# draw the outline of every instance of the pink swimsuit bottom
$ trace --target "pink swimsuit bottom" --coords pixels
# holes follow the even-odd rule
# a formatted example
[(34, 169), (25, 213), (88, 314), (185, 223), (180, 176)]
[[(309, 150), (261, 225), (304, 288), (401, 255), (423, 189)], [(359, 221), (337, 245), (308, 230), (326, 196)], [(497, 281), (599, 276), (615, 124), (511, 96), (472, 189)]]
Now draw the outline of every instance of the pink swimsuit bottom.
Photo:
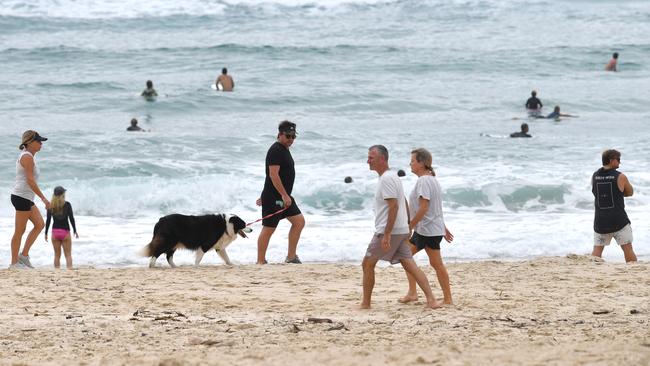
[(63, 240), (68, 236), (70, 231), (68, 230), (63, 229), (59, 229), (53, 228), (52, 231), (52, 238), (56, 240)]

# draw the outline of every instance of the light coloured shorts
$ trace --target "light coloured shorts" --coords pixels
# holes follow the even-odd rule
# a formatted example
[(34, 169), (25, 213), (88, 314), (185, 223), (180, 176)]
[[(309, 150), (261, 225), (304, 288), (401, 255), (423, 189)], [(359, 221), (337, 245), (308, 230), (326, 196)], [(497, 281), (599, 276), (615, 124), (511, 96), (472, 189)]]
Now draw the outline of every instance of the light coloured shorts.
[(389, 251), (384, 251), (381, 245), (381, 241), (384, 235), (375, 233), (371, 241), (368, 246), (365, 256), (376, 258), (382, 260), (388, 261), (392, 264), (396, 264), (405, 259), (412, 259), (412, 253), (407, 241), (409, 234), (395, 234), (391, 235), (390, 247)]
[(594, 233), (594, 246), (605, 246), (610, 244), (613, 237), (619, 246), (629, 244), (631, 244), (633, 240), (633, 235), (631, 226), (632, 225), (628, 224), (620, 230), (612, 233), (602, 234), (598, 233)]

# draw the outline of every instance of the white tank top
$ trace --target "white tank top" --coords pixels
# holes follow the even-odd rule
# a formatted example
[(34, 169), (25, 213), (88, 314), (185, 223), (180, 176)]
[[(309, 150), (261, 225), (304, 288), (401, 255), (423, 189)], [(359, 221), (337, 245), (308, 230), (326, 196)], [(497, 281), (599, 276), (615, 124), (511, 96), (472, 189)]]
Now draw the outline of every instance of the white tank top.
[[(21, 165), (20, 161), (23, 156), (27, 154), (33, 157), (31, 153), (27, 151), (23, 151), (19, 156), (16, 162), (16, 179), (12, 194), (29, 200), (33, 202), (35, 197), (35, 194), (30, 187), (27, 182), (27, 178), (25, 172), (25, 168)], [(35, 181), (38, 181), (39, 174), (39, 170), (34, 159), (34, 168), (33, 173)]]

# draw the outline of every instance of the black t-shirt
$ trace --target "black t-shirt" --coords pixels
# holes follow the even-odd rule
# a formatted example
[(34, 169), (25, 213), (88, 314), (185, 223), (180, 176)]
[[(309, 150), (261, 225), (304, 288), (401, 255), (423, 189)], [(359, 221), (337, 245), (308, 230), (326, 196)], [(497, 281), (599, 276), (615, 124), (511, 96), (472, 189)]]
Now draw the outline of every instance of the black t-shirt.
[(276, 165), (280, 167), (279, 172), (280, 179), (288, 195), (291, 195), (295, 177), (294, 161), (288, 148), (276, 141), (269, 149), (266, 156), (265, 169), (266, 177), (264, 187), (262, 194), (262, 200), (267, 202), (281, 199), (281, 194), (275, 189), (269, 175), (269, 166)]
[(52, 229), (64, 229), (69, 231), (70, 229), (68, 222), (69, 220), (73, 228), (75, 233), (77, 232), (72, 208), (70, 203), (66, 201), (62, 210), (61, 214), (53, 214), (51, 209), (47, 209), (47, 216), (45, 232), (47, 234), (49, 227), (50, 223), (53, 218), (53, 222)]
[(526, 104), (526, 108), (529, 109), (537, 109), (542, 107), (543, 106), (541, 102), (538, 98), (534, 97), (530, 97), (527, 101)]
[(612, 233), (620, 230), (631, 222), (630, 221), (625, 211), (624, 194), (620, 190), (617, 183), (617, 179), (621, 173), (615, 169), (610, 169), (606, 170), (601, 168), (592, 175), (592, 192), (595, 198), (595, 209), (594, 230), (596, 233), (605, 234)]

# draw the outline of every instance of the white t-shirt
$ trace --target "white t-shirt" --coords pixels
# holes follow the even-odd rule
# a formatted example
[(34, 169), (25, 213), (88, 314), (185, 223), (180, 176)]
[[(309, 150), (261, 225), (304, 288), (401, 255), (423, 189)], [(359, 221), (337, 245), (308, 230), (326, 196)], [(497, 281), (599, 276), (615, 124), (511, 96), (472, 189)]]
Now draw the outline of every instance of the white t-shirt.
[(425, 175), (418, 178), (415, 186), (409, 196), (409, 203), (410, 217), (413, 218), (417, 212), (420, 206), (419, 201), (419, 196), (429, 201), (428, 209), (426, 213), (416, 226), (415, 231), (419, 234), (425, 236), (443, 236), (445, 233), (445, 229), (442, 210), (442, 197), (440, 185), (435, 177), (430, 175)]
[(391, 234), (409, 234), (408, 219), (406, 208), (404, 191), (400, 180), (394, 171), (388, 170), (379, 177), (378, 184), (375, 196), (375, 232), (379, 234), (384, 234), (388, 218), (389, 206), (386, 199), (396, 199), (398, 204), (398, 210), (394, 225)]

